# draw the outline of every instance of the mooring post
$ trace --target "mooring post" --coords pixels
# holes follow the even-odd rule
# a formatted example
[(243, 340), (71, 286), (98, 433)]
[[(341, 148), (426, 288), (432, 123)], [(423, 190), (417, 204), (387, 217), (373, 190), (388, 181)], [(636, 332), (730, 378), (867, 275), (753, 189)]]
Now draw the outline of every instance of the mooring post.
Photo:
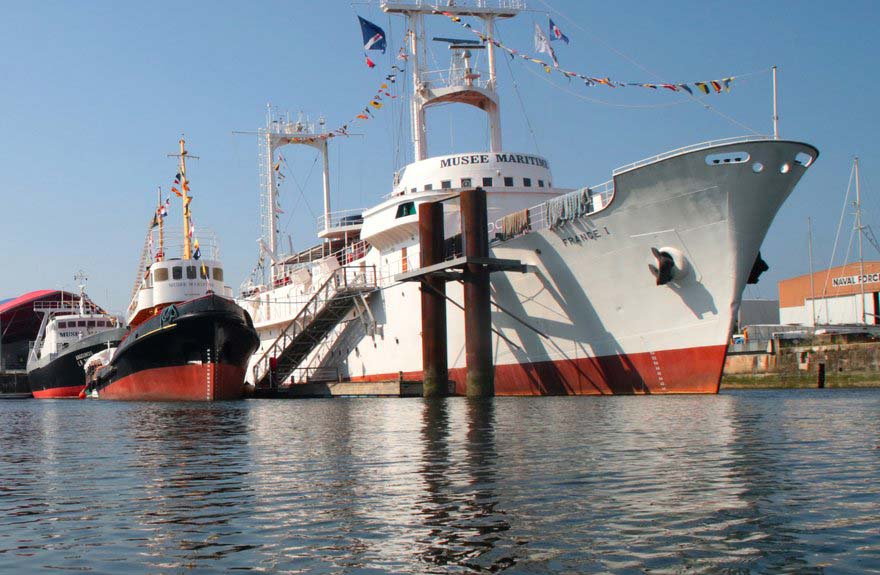
[[(438, 397), (447, 395), (448, 383), (447, 336), (445, 279), (430, 276), (423, 279), (420, 287), (421, 295), (423, 377), (423, 397)], [(443, 261), (444, 239), (443, 205), (438, 202), (427, 202), (419, 205), (420, 263), (423, 268)]]
[[(490, 293), (490, 282), (489, 271), (486, 266), (478, 264), (468, 264), (465, 268), (463, 276), (464, 284), (465, 336), (467, 372), (466, 381), (468, 397), (489, 397), (494, 395), (494, 370), (492, 358)], [(488, 224), (486, 192), (481, 188), (460, 192), (460, 205), (465, 256), (488, 258)]]

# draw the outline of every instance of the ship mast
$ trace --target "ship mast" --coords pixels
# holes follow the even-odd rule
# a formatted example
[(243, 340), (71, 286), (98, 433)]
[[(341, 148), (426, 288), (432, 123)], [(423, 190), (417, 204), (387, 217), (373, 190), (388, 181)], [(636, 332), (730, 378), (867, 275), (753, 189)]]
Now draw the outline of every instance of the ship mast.
[(277, 175), (280, 159), (276, 159), (276, 151), (283, 146), (295, 144), (306, 145), (316, 149), (322, 154), (323, 178), (323, 198), (324, 202), (323, 219), (325, 231), (330, 228), (330, 181), (328, 140), (335, 135), (325, 130), (325, 120), (321, 117), (316, 124), (303, 118), (301, 114), (294, 123), (289, 118), (273, 118), (271, 106), (267, 115), (267, 126), (259, 130), (262, 192), (262, 237), (260, 241), (261, 250), (268, 256), (272, 263), (272, 281), (282, 272), (274, 266), (281, 260), (277, 239), (277, 224), (278, 202)]
[(159, 245), (159, 249), (156, 257), (156, 261), (164, 261), (164, 219), (161, 213), (162, 208), (161, 191), (161, 187), (157, 187), (157, 205), (155, 217), (158, 225)]
[(79, 315), (85, 315), (85, 303), (84, 305), (85, 295), (84, 289), (85, 287), (85, 283), (88, 279), (83, 270), (79, 270), (74, 276), (74, 280), (79, 282), (78, 286), (80, 291), (79, 298)]
[(191, 226), (191, 219), (189, 205), (192, 199), (188, 194), (188, 182), (186, 174), (186, 158), (191, 157), (198, 160), (198, 156), (190, 156), (188, 152), (185, 148), (185, 141), (182, 137), (179, 141), (179, 154), (169, 154), (169, 157), (177, 157), (179, 161), (178, 167), (181, 179), (181, 194), (183, 205), (183, 255), (183, 259), (187, 260), (191, 259), (192, 253), (191, 236), (190, 238)]
[(454, 64), (439, 80), (435, 76), (427, 77), (424, 69), (426, 48), (424, 15), (441, 15), (440, 9), (426, 3), (382, 0), (380, 8), (387, 13), (398, 13), (406, 16), (409, 39), (409, 54), (412, 73), (413, 95), (411, 106), (411, 120), (415, 162), (428, 157), (427, 145), (426, 109), (431, 106), (446, 103), (462, 103), (471, 105), (485, 111), (488, 116), (490, 135), (490, 151), (495, 152), (501, 151), (502, 145), (500, 118), (500, 99), (497, 93), (494, 46), (492, 42), (495, 20), (499, 18), (512, 18), (525, 8), (524, 3), (517, 0), (480, 1), (471, 6), (459, 6), (452, 3), (442, 6), (443, 14), (458, 17), (470, 16), (481, 19), (484, 24), (484, 34), (490, 41), (485, 43), (488, 59), (488, 80), (481, 81), (470, 67), (467, 55), (466, 46), (451, 46), (452, 50), (466, 48), (460, 57), (465, 61), (463, 73), (458, 74)]
[(854, 164), (856, 191), (856, 215), (857, 221), (856, 225), (859, 241), (859, 270), (860, 300), (861, 313), (859, 323), (865, 326), (866, 322), (865, 296), (864, 281), (863, 238), (863, 229), (861, 221), (861, 203), (859, 173), (859, 159), (855, 156)]

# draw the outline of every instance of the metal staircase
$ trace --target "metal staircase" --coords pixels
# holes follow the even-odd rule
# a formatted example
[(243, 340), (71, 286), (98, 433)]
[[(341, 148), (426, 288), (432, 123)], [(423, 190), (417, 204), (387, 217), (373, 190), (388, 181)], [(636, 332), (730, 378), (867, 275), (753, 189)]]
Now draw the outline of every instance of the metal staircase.
[(345, 316), (351, 311), (365, 306), (364, 295), (376, 289), (376, 273), (374, 267), (339, 267), (316, 291), (300, 311), (256, 362), (253, 367), (253, 380), (257, 389), (276, 388), (287, 379)]

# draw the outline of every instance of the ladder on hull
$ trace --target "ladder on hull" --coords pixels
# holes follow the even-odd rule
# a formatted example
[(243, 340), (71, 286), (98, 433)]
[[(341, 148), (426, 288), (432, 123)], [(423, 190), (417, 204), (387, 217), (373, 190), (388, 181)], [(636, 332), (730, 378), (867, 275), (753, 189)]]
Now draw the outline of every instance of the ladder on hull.
[(340, 267), (319, 287), (300, 311), (289, 323), (253, 366), (254, 385), (259, 389), (276, 388), (294, 371), (349, 312), (365, 304), (363, 300), (364, 295), (376, 289), (376, 275), (374, 267)]

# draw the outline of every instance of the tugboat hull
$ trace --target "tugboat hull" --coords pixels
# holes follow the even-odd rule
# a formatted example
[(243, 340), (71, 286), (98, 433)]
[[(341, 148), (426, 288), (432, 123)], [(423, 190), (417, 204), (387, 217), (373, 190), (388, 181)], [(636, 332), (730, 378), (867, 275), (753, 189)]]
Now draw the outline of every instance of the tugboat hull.
[(245, 366), (259, 343), (249, 315), (232, 301), (215, 295), (205, 297), (166, 307), (158, 314), (141, 324), (123, 340), (108, 366), (98, 371), (90, 387), (91, 394), (103, 399), (161, 401), (204, 401), (237, 399), (243, 397)]
[(88, 358), (94, 354), (110, 347), (115, 347), (126, 333), (125, 328), (117, 328), (90, 336), (72, 345), (56, 356), (37, 361), (29, 365), (28, 376), (29, 384), (34, 398), (78, 398), (86, 385), (83, 365)]

